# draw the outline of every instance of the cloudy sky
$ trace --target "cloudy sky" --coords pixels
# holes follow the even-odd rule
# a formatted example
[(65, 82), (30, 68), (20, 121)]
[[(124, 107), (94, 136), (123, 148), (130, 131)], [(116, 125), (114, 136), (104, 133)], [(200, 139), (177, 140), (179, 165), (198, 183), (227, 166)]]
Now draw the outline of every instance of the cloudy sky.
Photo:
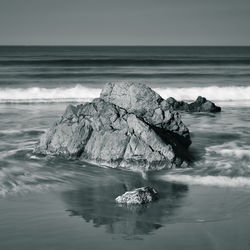
[(250, 0), (0, 0), (0, 44), (12, 45), (16, 44), (29, 45), (139, 45), (250, 45)]

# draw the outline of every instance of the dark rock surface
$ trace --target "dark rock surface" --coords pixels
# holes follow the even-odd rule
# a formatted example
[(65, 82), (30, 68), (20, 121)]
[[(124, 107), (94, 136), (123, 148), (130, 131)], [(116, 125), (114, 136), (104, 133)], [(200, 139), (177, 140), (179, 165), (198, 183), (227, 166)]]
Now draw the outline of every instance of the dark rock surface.
[(216, 106), (214, 103), (208, 100), (204, 97), (199, 96), (195, 101), (189, 104), (183, 101), (178, 101), (172, 97), (171, 97), (166, 100), (168, 109), (178, 110), (182, 111), (193, 112), (219, 112), (221, 111), (221, 107)]
[(138, 188), (131, 191), (125, 192), (123, 195), (119, 196), (115, 199), (117, 203), (126, 204), (143, 204), (151, 202), (158, 199), (157, 192), (154, 188), (148, 187), (140, 187), (142, 188)]
[(187, 166), (188, 157), (187, 148), (191, 143), (188, 129), (182, 122), (179, 114), (173, 111), (167, 109), (166, 101), (149, 88), (142, 84), (120, 82), (118, 83), (108, 83), (104, 88), (101, 94), (101, 98), (95, 99), (91, 102), (75, 106), (69, 105), (66, 109), (63, 115), (41, 138), (35, 152), (46, 155), (60, 155), (68, 157), (77, 157), (87, 161), (106, 166), (139, 169), (144, 171), (157, 169)]

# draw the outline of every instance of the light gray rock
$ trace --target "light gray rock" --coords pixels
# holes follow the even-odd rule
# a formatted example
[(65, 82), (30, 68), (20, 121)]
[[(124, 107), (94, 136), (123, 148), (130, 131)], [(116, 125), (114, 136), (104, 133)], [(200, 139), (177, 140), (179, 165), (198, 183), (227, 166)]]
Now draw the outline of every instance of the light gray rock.
[(158, 199), (157, 191), (154, 189), (150, 187), (142, 187), (131, 191), (125, 192), (123, 195), (119, 196), (115, 199), (117, 203), (126, 204), (142, 204), (149, 203), (153, 201)]
[(178, 138), (184, 146), (188, 147), (191, 143), (189, 132), (187, 128), (183, 123), (179, 114), (170, 110), (165, 100), (158, 94), (150, 88), (145, 85), (141, 83), (126, 82), (120, 81), (122, 82), (111, 82), (106, 84), (103, 89), (101, 93), (100, 97), (107, 102), (110, 102), (120, 107), (125, 109), (128, 113), (132, 113), (147, 123), (154, 126), (159, 128), (170, 132), (176, 134)]
[[(60, 119), (49, 129), (42, 136), (34, 152), (46, 155), (59, 155), (72, 158), (77, 158), (97, 164), (112, 167), (126, 168), (145, 171), (152, 170), (158, 170), (164, 168), (182, 167), (187, 166), (187, 162), (189, 158), (186, 147), (190, 144), (189, 131), (182, 122), (178, 113), (166, 110), (156, 103), (162, 98), (149, 88), (144, 94), (147, 100), (152, 102), (155, 109), (150, 111), (150, 105), (144, 103), (146, 113), (141, 111), (140, 104), (144, 102), (139, 98), (138, 103), (138, 113), (136, 110), (136, 97), (133, 97), (133, 108), (128, 106), (124, 107), (119, 106), (113, 102), (112, 103), (104, 98), (98, 98), (89, 103), (81, 104), (77, 106), (69, 105)], [(136, 88), (140, 88), (145, 89), (144, 85), (139, 84)], [(125, 96), (125, 89), (121, 91)], [(133, 85), (124, 85), (130, 88)]]

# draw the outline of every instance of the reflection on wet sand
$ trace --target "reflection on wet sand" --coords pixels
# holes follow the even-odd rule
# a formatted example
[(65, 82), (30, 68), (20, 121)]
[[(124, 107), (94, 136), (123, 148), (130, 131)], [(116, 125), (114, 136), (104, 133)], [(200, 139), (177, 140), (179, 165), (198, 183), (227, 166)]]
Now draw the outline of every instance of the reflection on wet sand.
[[(181, 205), (183, 199), (189, 188), (185, 185), (168, 183), (157, 180), (156, 182), (152, 176), (145, 180), (139, 174), (123, 171), (116, 172), (107, 170), (112, 176), (105, 175), (96, 179), (96, 181), (91, 183), (88, 181), (82, 180), (82, 184), (74, 190), (68, 191), (62, 193), (62, 199), (65, 203), (67, 212), (68, 211), (71, 216), (80, 216), (87, 222), (93, 223), (94, 227), (105, 226), (108, 233), (117, 234), (121, 234), (127, 237), (135, 237), (135, 236), (148, 234), (167, 224), (168, 222), (174, 214), (176, 209)], [(144, 186), (148, 185), (155, 188), (159, 193), (159, 200), (155, 202), (145, 205), (123, 205), (115, 203), (115, 198), (125, 192), (132, 189)]]

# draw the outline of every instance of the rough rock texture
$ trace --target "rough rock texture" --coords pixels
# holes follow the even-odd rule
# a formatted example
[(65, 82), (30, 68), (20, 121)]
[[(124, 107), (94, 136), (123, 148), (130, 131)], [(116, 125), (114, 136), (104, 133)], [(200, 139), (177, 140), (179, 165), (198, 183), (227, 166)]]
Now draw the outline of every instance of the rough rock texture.
[(132, 82), (110, 82), (112, 83), (107, 83), (101, 93), (100, 97), (107, 102), (110, 102), (126, 110), (130, 113), (134, 114), (145, 122), (149, 124), (165, 131), (169, 131), (181, 140), (182, 144), (188, 147), (191, 143), (188, 129), (182, 122), (179, 114), (170, 110), (167, 102), (159, 95), (150, 88), (143, 84), (139, 83), (136, 84)]
[(216, 106), (214, 103), (208, 100), (204, 97), (199, 96), (195, 101), (189, 104), (183, 101), (178, 101), (171, 97), (166, 100), (168, 108), (169, 109), (185, 111), (190, 112), (219, 112), (221, 111), (221, 107)]
[[(40, 142), (35, 151), (42, 154), (59, 155), (70, 157), (77, 157), (98, 164), (113, 167), (131, 168), (143, 170), (143, 171), (166, 168), (187, 166), (187, 162), (189, 158), (186, 148), (191, 144), (188, 130), (182, 122), (178, 113), (167, 110), (165, 101), (151, 89), (142, 84), (124, 83), (113, 83), (105, 86), (100, 98), (95, 99), (89, 103), (81, 104), (77, 106), (69, 105), (66, 109), (62, 117), (41, 137)], [(115, 92), (109, 92), (110, 86), (114, 86)]]
[(158, 199), (157, 192), (156, 190), (150, 187), (142, 187), (131, 191), (129, 191), (120, 196), (119, 196), (115, 199), (117, 203), (128, 204), (143, 204), (151, 202)]

